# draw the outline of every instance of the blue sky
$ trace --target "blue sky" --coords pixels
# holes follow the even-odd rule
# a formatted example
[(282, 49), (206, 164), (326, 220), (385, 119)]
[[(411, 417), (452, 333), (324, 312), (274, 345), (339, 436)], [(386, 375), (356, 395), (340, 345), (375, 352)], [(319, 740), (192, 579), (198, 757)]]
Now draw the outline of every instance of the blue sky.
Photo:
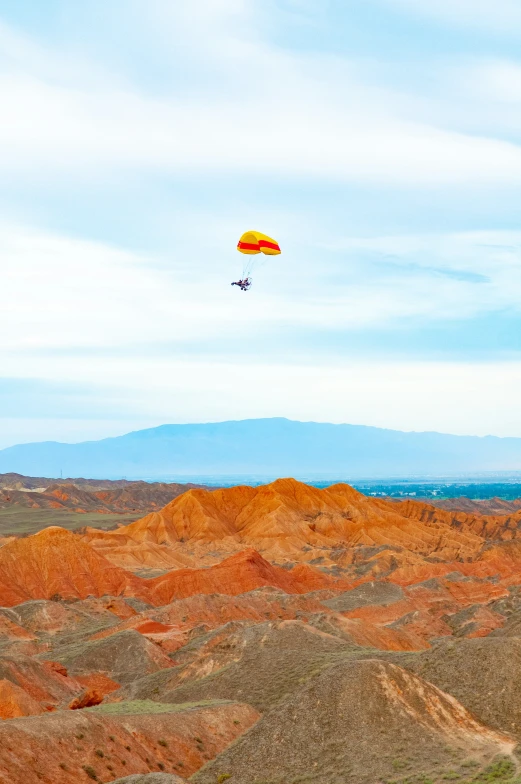
[[(0, 0), (0, 447), (35, 439), (84, 440), (163, 423), (269, 416), (376, 425), (403, 429), (521, 436), (521, 144), (521, 5), (515, 0), (227, 0), (98, 0), (79, 4), (61, 0)], [(234, 247), (241, 232), (254, 227), (279, 239), (284, 253), (261, 267), (247, 296), (228, 284), (241, 273), (242, 262)]]

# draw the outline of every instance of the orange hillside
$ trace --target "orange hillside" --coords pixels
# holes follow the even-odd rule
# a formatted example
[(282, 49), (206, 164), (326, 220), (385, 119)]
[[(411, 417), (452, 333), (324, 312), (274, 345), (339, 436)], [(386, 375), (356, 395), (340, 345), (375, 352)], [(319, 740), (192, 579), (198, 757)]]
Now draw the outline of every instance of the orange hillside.
[(489, 518), (443, 510), (417, 502), (401, 504), (366, 497), (343, 483), (321, 490), (290, 479), (282, 479), (261, 487), (233, 487), (212, 491), (192, 489), (175, 499), (161, 510), (114, 531), (105, 532), (88, 528), (85, 539), (114, 562), (131, 568), (141, 565), (173, 566), (196, 565), (190, 557), (204, 557), (210, 549), (227, 555), (251, 545), (270, 560), (311, 560), (334, 547), (378, 546), (391, 545), (425, 557), (433, 555), (444, 560), (474, 558), (480, 550), (486, 534), (484, 518), (497, 533), (506, 518)]
[(10, 607), (30, 599), (59, 597), (65, 598), (124, 594), (134, 596), (144, 595), (146, 591), (141, 580), (133, 575), (113, 565), (76, 535), (58, 527), (50, 527), (32, 536), (12, 541), (0, 548), (0, 605)]

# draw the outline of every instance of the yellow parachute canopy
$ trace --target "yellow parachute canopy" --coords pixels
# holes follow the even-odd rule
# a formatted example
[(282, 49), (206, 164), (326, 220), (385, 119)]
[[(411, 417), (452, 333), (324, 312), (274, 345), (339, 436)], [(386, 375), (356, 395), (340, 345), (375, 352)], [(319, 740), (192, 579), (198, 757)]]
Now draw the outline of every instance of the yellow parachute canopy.
[(261, 253), (268, 255), (277, 255), (281, 253), (280, 245), (273, 239), (266, 235), (256, 231), (246, 231), (241, 237), (236, 248), (240, 253), (251, 255)]

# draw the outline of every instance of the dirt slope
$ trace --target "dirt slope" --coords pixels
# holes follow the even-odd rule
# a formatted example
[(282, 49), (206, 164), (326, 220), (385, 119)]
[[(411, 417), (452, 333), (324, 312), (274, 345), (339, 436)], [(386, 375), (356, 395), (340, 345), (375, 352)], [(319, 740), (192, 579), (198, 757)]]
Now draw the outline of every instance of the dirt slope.
[(521, 740), (521, 638), (508, 638), (488, 637), (484, 639), (449, 640), (423, 652), (411, 656), (399, 655), (396, 661), (455, 697), (482, 722), (493, 728), (511, 733)]
[(270, 784), (299, 780), (328, 784), (333, 781), (372, 782), (396, 775), (397, 763), (403, 764), (409, 774), (419, 771), (426, 773), (470, 754), (490, 759), (497, 753), (510, 753), (515, 745), (512, 740), (481, 725), (454, 699), (416, 676), (394, 665), (375, 660), (342, 663), (323, 672), (263, 717), (252, 729), (193, 777), (196, 784), (214, 784), (218, 775), (231, 774), (231, 780), (237, 784), (253, 784), (260, 781)]
[(365, 606), (381, 606), (385, 607), (395, 603), (404, 598), (404, 592), (400, 586), (385, 582), (378, 582), (370, 581), (350, 590), (339, 594), (330, 599), (324, 599), (323, 604), (338, 612), (349, 612)]
[(485, 499), (472, 499), (464, 497), (458, 498), (442, 499), (438, 500), (432, 499), (428, 502), (439, 508), (451, 511), (462, 511), (472, 515), (505, 515), (519, 511), (521, 508), (521, 498), (513, 500), (507, 500), (496, 497)]
[(103, 630), (93, 635), (91, 639), (101, 639), (123, 629), (135, 629), (148, 638), (160, 645), (164, 651), (171, 653), (183, 647), (190, 641), (232, 621), (244, 621), (249, 624), (265, 622), (267, 620), (301, 619), (307, 621), (315, 614), (325, 610), (318, 599), (308, 595), (289, 595), (278, 589), (264, 587), (238, 596), (200, 594), (178, 600), (162, 607), (146, 610), (123, 621), (118, 626)]
[(142, 703), (129, 703), (124, 706), (111, 706), (10, 720), (0, 723), (0, 784), (22, 783), (27, 784), (65, 784), (94, 780), (106, 783), (127, 774), (167, 771), (180, 772), (187, 777), (225, 747), (258, 718), (252, 707), (232, 703), (179, 707)]
[(228, 699), (235, 699), (253, 705), (257, 710), (264, 711), (285, 698), (313, 674), (345, 657), (363, 655), (362, 650), (340, 638), (320, 631), (299, 621), (283, 621), (231, 628), (230, 633), (212, 635), (206, 644), (198, 647), (196, 654), (186, 666), (176, 671), (156, 697), (163, 702), (182, 702), (205, 699), (222, 699), (226, 693)]
[(77, 643), (67, 646), (56, 647), (51, 652), (40, 655), (43, 660), (52, 659), (63, 664), (72, 675), (83, 675), (97, 671), (121, 683), (125, 683), (152, 672), (171, 667), (173, 663), (160, 648), (135, 630), (125, 630), (103, 639)]
[(33, 657), (20, 655), (12, 656), (3, 655), (0, 659), (0, 678), (9, 682), (22, 689), (34, 700), (41, 704), (45, 710), (60, 706), (65, 706), (83, 691), (83, 687), (74, 678), (70, 678), (66, 670), (55, 663), (52, 659), (45, 662), (39, 661)]
[(11, 681), (4, 679), (0, 679), (0, 719), (9, 719), (24, 716), (37, 715), (45, 712), (45, 708), (22, 688)]
[(187, 784), (185, 779), (182, 779), (175, 775), (162, 773), (153, 773), (151, 774), (137, 774), (114, 780), (113, 784)]
[(119, 618), (115, 613), (110, 611), (103, 606), (93, 607), (86, 601), (82, 602), (76, 601), (68, 603), (64, 601), (52, 601), (44, 599), (35, 599), (17, 605), (10, 610), (11, 614), (24, 629), (40, 641), (51, 642), (59, 638), (62, 642), (66, 640), (72, 641), (76, 638), (86, 637), (102, 630), (117, 626)]

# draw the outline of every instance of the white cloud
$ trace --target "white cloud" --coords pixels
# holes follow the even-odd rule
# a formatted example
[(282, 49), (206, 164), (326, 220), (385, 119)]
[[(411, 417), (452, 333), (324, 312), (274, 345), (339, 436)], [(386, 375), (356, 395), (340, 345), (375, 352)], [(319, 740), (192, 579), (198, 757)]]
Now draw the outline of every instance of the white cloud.
[[(67, 376), (79, 383), (98, 384), (101, 397), (119, 389), (124, 406), (134, 405), (139, 414), (136, 418), (139, 427), (144, 421), (163, 422), (193, 422), (268, 416), (287, 416), (294, 419), (367, 424), (404, 430), (432, 430), (462, 434), (521, 436), (521, 409), (519, 405), (519, 388), (521, 381), (521, 363), (377, 362), (312, 363), (305, 365), (282, 363), (256, 363), (246, 354), (228, 362), (161, 360), (138, 355), (131, 360), (96, 357), (86, 365), (79, 357), (67, 359)], [(55, 357), (37, 358), (30, 365), (21, 357), (11, 357), (1, 371), (22, 377), (38, 376), (54, 380), (64, 371), (64, 363)], [(106, 423), (106, 435), (115, 433), (114, 421)], [(96, 422), (92, 431), (98, 438), (103, 428)], [(131, 429), (122, 422), (119, 432)], [(45, 432), (41, 423), (37, 434)], [(65, 421), (61, 429), (62, 434), (67, 426)]]
[[(447, 70), (432, 65), (433, 94), (394, 90), (382, 75), (387, 63), (291, 52), (271, 44), (268, 17), (277, 4), (240, 0), (199, 0), (196, 4), (149, 1), (145, 15), (163, 59), (162, 84), (153, 90), (101, 60), (92, 63), (0, 28), (0, 174), (22, 190), (37, 179), (80, 189), (86, 180), (124, 179), (127, 171), (144, 178), (158, 175), (175, 188), (178, 175), (212, 176), (216, 172), (254, 194), (248, 207), (283, 244), (283, 264), (258, 276), (251, 294), (243, 296), (228, 284), (241, 265), (233, 248), (246, 213), (231, 217), (229, 203), (207, 207), (208, 213), (168, 215), (176, 254), (167, 259), (19, 225), (0, 225), (1, 291), (0, 326), (1, 376), (97, 386), (101, 395), (121, 396), (137, 424), (280, 415), (303, 419), (346, 421), (400, 428), (521, 435), (519, 398), (520, 364), (390, 363), (335, 361), (308, 350), (309, 365), (301, 366), (288, 355), (287, 362), (264, 364), (249, 351), (249, 341), (275, 334), (283, 347), (285, 330), (320, 336), (320, 332), (426, 324), (445, 319), (470, 318), (503, 309), (518, 313), (521, 306), (521, 232), (440, 233), (366, 237), (336, 236), (320, 222), (328, 204), (313, 203), (314, 218), (283, 214), (275, 197), (271, 214), (256, 207), (256, 178), (274, 182), (321, 180), (414, 188), (461, 185), (471, 190), (478, 185), (518, 187), (521, 174), (521, 147), (500, 137), (506, 127), (516, 128), (519, 89), (517, 64), (486, 61), (449, 69), (455, 88), (445, 90)], [(12, 421), (13, 441), (56, 436), (74, 439), (118, 432), (113, 422), (37, 420)], [(401, 6), (459, 23), (473, 10), (480, 24), (503, 10), (514, 30), (517, 4), (431, 3), (401, 1)], [(244, 353), (227, 363), (179, 358), (221, 340), (220, 356), (238, 334), (244, 339)], [(285, 11), (317, 9), (317, 1), (285, 2)], [(510, 104), (511, 117), (491, 110), (499, 101)], [(78, 219), (86, 237), (98, 228)]]
[(513, 312), (521, 310), (521, 232), (478, 231), (462, 233), (386, 236), (367, 238), (350, 237), (327, 245), (332, 250), (343, 251), (353, 260), (357, 259), (361, 265), (379, 262), (378, 277), (372, 276), (365, 286), (388, 296), (387, 304), (392, 310), (394, 318), (398, 318), (400, 306), (405, 316), (413, 315), (415, 305), (417, 315), (432, 319), (455, 318), (469, 318), (481, 314), (507, 309)]
[[(245, 298), (229, 287), (229, 277), (240, 272), (241, 259), (234, 249), (235, 236), (226, 237), (225, 250), (208, 253), (203, 247), (191, 253), (186, 264), (182, 233), (178, 258), (165, 259), (143, 256), (99, 243), (63, 237), (25, 228), (0, 225), (0, 252), (3, 262), (0, 320), (0, 349), (6, 352), (71, 348), (99, 350), (171, 343), (187, 350), (191, 344), (243, 334), (245, 339), (271, 333), (278, 329), (349, 330), (363, 327), (402, 324), (406, 320), (420, 321), (467, 318), (503, 309), (519, 312), (521, 300), (521, 232), (483, 232), (448, 235), (419, 235), (337, 239), (305, 260), (290, 244), (283, 249), (287, 257), (283, 267), (268, 264), (256, 278), (254, 290)], [(189, 223), (185, 228), (188, 238), (194, 232)], [(337, 278), (340, 264), (343, 278)]]
[[(288, 257), (282, 269), (268, 264), (256, 278), (254, 290), (243, 299), (229, 285), (228, 276), (239, 272), (241, 261), (229, 237), (229, 249), (214, 255), (195, 250), (187, 264), (182, 261), (183, 249), (178, 258), (164, 260), (139, 255), (99, 243), (61, 237), (23, 228), (3, 225), (0, 229), (0, 254), (3, 260), (0, 347), (3, 351), (70, 348), (110, 349), (169, 343), (187, 349), (192, 343), (234, 336), (238, 330), (247, 338), (272, 333), (275, 329), (358, 330), (362, 327), (401, 324), (407, 319), (432, 320), (466, 318), (507, 308), (519, 311), (521, 299), (521, 233), (484, 232), (465, 234), (339, 239), (319, 253), (321, 261), (301, 259), (291, 246), (285, 248)], [(331, 285), (330, 277), (336, 278), (341, 263), (343, 280)]]
[[(513, 61), (483, 58), (464, 65), (459, 69), (458, 78), (459, 83), (469, 96), (482, 101), (487, 100), (491, 105), (491, 110), (497, 113), (499, 104), (515, 105), (521, 103), (521, 65)], [(521, 117), (518, 111), (516, 116), (519, 124)]]
[(521, 9), (518, 0), (437, 0), (433, 2), (429, 0), (379, 0), (385, 4), (406, 10), (416, 15), (425, 16), (443, 21), (451, 25), (482, 28), (488, 32), (497, 32), (517, 36), (521, 27)]
[[(232, 332), (244, 310), (244, 304), (230, 293), (229, 281), (221, 276), (225, 298), (215, 296), (215, 273), (208, 269), (208, 259), (201, 268), (195, 263), (189, 272), (174, 260), (168, 265), (157, 260), (98, 243), (71, 239), (18, 227), (0, 227), (0, 254), (2, 258), (2, 307), (0, 311), (0, 347), (3, 351), (71, 347), (101, 349), (166, 341), (180, 343)], [(273, 310), (274, 302), (255, 303), (250, 301), (247, 310), (254, 324), (267, 322)]]
[[(243, 176), (289, 176), (368, 183), (425, 186), (457, 184), (517, 183), (521, 175), (521, 148), (511, 142), (457, 132), (414, 116), (414, 100), (406, 101), (389, 90), (371, 88), (355, 63), (336, 58), (290, 54), (260, 40), (250, 2), (220, 2), (218, 11), (238, 20), (237, 26), (211, 25), (212, 13), (201, 26), (193, 17), (195, 3), (173, 11), (172, 27), (178, 41), (191, 34), (186, 74), (199, 56), (199, 67), (214, 77), (208, 81), (194, 82), (192, 93), (185, 87), (151, 96), (107, 72), (104, 86), (81, 78), (82, 68), (78, 68), (75, 87), (68, 78), (58, 80), (54, 61), (48, 69), (41, 67), (42, 51), (24, 61), (15, 58), (0, 74), (0, 93), (3, 121), (0, 127), (0, 170), (33, 179), (38, 176), (104, 178), (109, 170), (145, 170), (158, 173), (219, 172)], [(183, 61), (169, 64), (177, 85), (183, 70)], [(25, 48), (18, 42), (16, 52)]]

